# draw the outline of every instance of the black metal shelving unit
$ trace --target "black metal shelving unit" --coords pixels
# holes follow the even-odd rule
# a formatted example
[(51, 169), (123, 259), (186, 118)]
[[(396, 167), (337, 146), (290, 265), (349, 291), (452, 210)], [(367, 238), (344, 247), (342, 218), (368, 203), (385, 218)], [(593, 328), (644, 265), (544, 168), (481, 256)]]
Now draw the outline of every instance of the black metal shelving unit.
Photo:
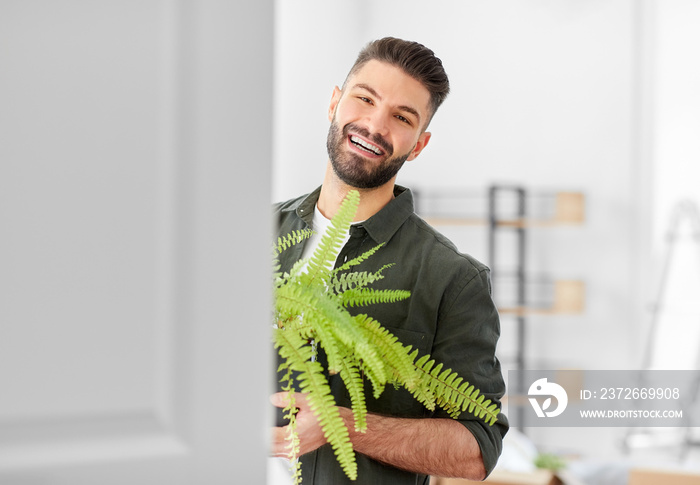
[[(417, 206), (429, 223), (438, 226), (486, 226), (488, 234), (487, 263), (491, 270), (491, 276), (497, 308), (502, 317), (513, 319), (515, 324), (515, 350), (506, 360), (516, 369), (521, 371), (527, 369), (527, 318), (532, 314), (548, 315), (564, 313), (579, 313), (583, 311), (584, 283), (577, 280), (557, 280), (528, 277), (529, 269), (526, 264), (528, 230), (532, 227), (549, 227), (564, 224), (581, 224), (584, 220), (584, 195), (579, 192), (531, 192), (521, 185), (494, 184), (483, 190), (453, 188), (448, 190), (414, 191)], [(517, 382), (509, 382), (510, 414), (518, 418), (516, 422), (522, 423), (528, 389), (523, 381), (523, 373), (519, 371)], [(547, 289), (548, 299), (544, 302), (540, 301), (541, 296), (534, 298), (528, 294), (528, 286), (538, 290)], [(506, 250), (499, 243), (502, 237), (515, 235), (515, 241), (506, 241)]]
[[(517, 186), (508, 186), (494, 185), (489, 188), (488, 195), (488, 262), (493, 279), (498, 275), (500, 270), (497, 254), (497, 239), (500, 231), (512, 231), (516, 233), (517, 249), (517, 255), (515, 264), (516, 284), (516, 309), (515, 313), (516, 325), (516, 346), (515, 365), (517, 370), (521, 371), (526, 368), (526, 359), (525, 355), (526, 343), (526, 322), (525, 309), (527, 305), (526, 288), (526, 223), (527, 209), (525, 188)], [(503, 193), (510, 193), (515, 195), (517, 199), (517, 211), (514, 219), (510, 219), (506, 222), (499, 217), (499, 196)], [(515, 383), (511, 383), (512, 389), (511, 394), (519, 397), (527, 395), (522, 372), (518, 372), (518, 378)], [(520, 405), (516, 405), (517, 423), (524, 423), (524, 408)]]

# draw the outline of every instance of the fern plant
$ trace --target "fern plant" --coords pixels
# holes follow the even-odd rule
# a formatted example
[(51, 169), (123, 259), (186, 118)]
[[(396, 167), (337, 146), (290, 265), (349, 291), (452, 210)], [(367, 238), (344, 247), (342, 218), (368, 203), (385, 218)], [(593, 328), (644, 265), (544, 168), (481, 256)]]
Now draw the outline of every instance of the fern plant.
[[(348, 390), (356, 430), (362, 432), (367, 429), (364, 378), (370, 380), (374, 397), (378, 399), (387, 384), (404, 387), (430, 411), (442, 406), (454, 419), (466, 410), (493, 426), (500, 409), (465, 380), (427, 355), (418, 358), (418, 350), (404, 345), (378, 322), (365, 314), (351, 315), (347, 308), (379, 303), (390, 303), (409, 298), (409, 290), (373, 290), (370, 285), (383, 277), (382, 273), (394, 264), (388, 264), (373, 272), (351, 271), (355, 267), (381, 249), (379, 245), (334, 269), (334, 264), (359, 204), (359, 192), (351, 191), (346, 197), (312, 257), (296, 262), (288, 273), (281, 273), (279, 256), (283, 251), (303, 241), (313, 233), (309, 230), (295, 231), (278, 239), (274, 249), (274, 288), (275, 306), (273, 342), (281, 358), (280, 366), (282, 389), (288, 393), (288, 405), (284, 408), (285, 418), (289, 420), (289, 457), (293, 465), (294, 483), (300, 483), (299, 442), (296, 432), (294, 392), (303, 392), (343, 470), (353, 481), (357, 476), (357, 467), (349, 433), (332, 396), (327, 375), (339, 374)], [(323, 349), (327, 357), (327, 369), (315, 358), (319, 347)]]

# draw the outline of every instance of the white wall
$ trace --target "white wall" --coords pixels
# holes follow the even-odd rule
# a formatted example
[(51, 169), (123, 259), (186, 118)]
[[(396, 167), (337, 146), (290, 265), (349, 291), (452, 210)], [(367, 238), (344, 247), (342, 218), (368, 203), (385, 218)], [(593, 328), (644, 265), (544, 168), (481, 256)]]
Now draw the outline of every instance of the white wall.
[[(700, 17), (700, 3), (690, 0), (672, 0), (657, 3), (655, 9), (655, 35), (658, 40), (654, 51), (657, 67), (655, 71), (656, 90), (653, 105), (655, 114), (654, 123), (654, 156), (657, 161), (654, 170), (654, 189), (657, 202), (654, 217), (656, 234), (661, 235), (667, 229), (668, 218), (675, 203), (685, 197), (700, 204), (700, 189), (697, 182), (700, 175), (700, 92), (700, 58), (697, 54), (697, 49), (700, 44), (700, 32), (697, 28)], [(659, 238), (655, 242), (660, 245), (663, 241)]]
[(272, 200), (284, 200), (307, 192), (320, 185), (326, 160), (327, 108), (335, 85), (341, 85), (359, 50), (366, 41), (362, 33), (361, 8), (364, 2), (350, 3), (319, 0), (290, 1), (280, 0), (275, 3), (275, 81), (273, 169)]
[[(656, 260), (656, 275), (660, 276), (667, 252), (672, 250), (666, 282), (663, 286), (657, 321), (658, 326), (656, 338), (660, 343), (652, 361), (655, 365), (676, 368), (696, 368), (700, 363), (700, 305), (697, 296), (700, 292), (700, 222), (697, 218), (693, 228), (689, 210), (684, 209), (677, 225), (671, 223), (679, 203), (695, 205), (696, 214), (700, 213), (700, 136), (700, 57), (697, 50), (700, 45), (700, 3), (690, 0), (655, 1), (652, 27), (655, 40), (652, 51), (655, 67), (653, 72), (654, 89), (650, 104), (653, 114), (650, 142), (653, 161), (653, 233), (652, 246)], [(669, 235), (672, 230), (677, 235), (673, 246), (669, 246)], [(658, 284), (653, 291), (662, 289)], [(678, 335), (686, 337), (679, 340)]]

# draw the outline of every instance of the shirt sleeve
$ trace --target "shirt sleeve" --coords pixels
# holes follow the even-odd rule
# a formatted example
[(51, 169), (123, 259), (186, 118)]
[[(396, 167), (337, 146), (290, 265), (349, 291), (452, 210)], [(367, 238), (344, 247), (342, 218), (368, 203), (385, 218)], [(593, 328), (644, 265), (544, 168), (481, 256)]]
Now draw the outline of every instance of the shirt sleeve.
[[(499, 362), (495, 355), (496, 346), (500, 333), (499, 317), (491, 296), (490, 273), (486, 267), (471, 272), (464, 277), (461, 287), (451, 301), (446, 301), (439, 319), (431, 356), (444, 364), (444, 368), (450, 368), (460, 376), (481, 391), (484, 396), (501, 407), (500, 399), (505, 394), (505, 386)], [(484, 465), (488, 475), (495, 466), (502, 450), (502, 441), (508, 429), (508, 422), (504, 413), (499, 413), (497, 421), (491, 426), (465, 410), (458, 419), (475, 437), (481, 449)], [(449, 417), (445, 410), (439, 409), (435, 412), (435, 417)]]

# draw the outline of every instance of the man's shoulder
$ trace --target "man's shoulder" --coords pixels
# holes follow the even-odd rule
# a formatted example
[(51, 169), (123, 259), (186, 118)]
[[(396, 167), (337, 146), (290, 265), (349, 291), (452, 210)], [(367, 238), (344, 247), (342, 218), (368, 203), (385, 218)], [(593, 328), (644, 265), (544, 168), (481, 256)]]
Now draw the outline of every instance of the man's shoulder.
[(305, 224), (310, 225), (317, 199), (320, 192), (320, 187), (314, 191), (282, 202), (273, 203), (272, 207), (273, 211), (273, 217), (281, 233), (285, 233), (296, 229), (300, 229)]
[(272, 204), (273, 210), (275, 213), (282, 212), (292, 212), (296, 210), (306, 198), (310, 194), (306, 194), (284, 201), (280, 201)]
[(462, 251), (447, 237), (415, 213), (406, 221), (403, 228), (404, 230), (413, 232), (413, 242), (420, 241), (419, 246), (422, 245), (424, 250), (432, 252), (442, 260), (450, 263), (462, 269), (479, 273), (484, 271), (488, 271), (488, 267), (483, 263), (471, 255)]
[(285, 201), (273, 203), (273, 209), (277, 212), (294, 212), (305, 203), (315, 205), (319, 195), (321, 187), (319, 186), (313, 191)]

